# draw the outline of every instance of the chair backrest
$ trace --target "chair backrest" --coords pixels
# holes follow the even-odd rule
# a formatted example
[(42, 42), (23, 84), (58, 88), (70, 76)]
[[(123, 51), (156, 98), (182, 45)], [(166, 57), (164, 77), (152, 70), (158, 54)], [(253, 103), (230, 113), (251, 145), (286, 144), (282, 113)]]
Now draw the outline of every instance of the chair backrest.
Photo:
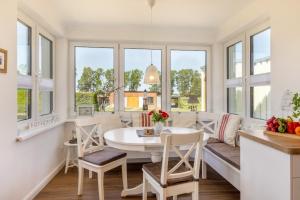
[(99, 121), (95, 118), (81, 118), (75, 120), (78, 151), (78, 157), (83, 157), (85, 153), (90, 153), (95, 151), (102, 150), (104, 147), (103, 134), (102, 136), (103, 131), (101, 131), (101, 125)]
[(215, 137), (217, 127), (219, 116), (219, 114), (206, 112), (199, 112), (197, 118), (197, 128), (199, 128), (204, 129), (205, 133), (211, 134)]
[[(169, 179), (185, 178), (186, 177), (192, 176), (196, 179), (199, 179), (200, 161), (201, 155), (201, 147), (203, 138), (204, 130), (198, 130), (197, 132), (186, 134), (167, 133), (163, 132), (161, 135), (161, 141), (164, 145), (163, 157), (161, 173), (161, 184), (165, 185)], [(174, 167), (169, 170), (169, 165), (168, 167), (169, 159), (169, 152), (171, 151), (175, 152), (179, 156), (180, 160)], [(179, 150), (179, 146), (183, 146), (181, 145), (187, 146), (185, 145), (190, 145), (190, 147), (186, 153), (184, 154)], [(193, 165), (189, 162), (189, 158), (194, 151), (195, 153), (194, 163)], [(183, 172), (176, 172), (179, 168), (179, 167), (184, 164), (187, 170)]]

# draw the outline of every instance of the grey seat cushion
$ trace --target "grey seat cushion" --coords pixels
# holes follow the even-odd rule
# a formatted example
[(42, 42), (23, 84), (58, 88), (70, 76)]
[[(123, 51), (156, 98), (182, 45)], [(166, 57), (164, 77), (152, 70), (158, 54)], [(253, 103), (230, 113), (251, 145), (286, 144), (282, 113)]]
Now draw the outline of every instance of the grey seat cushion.
[(110, 148), (104, 148), (103, 150), (94, 152), (86, 155), (81, 158), (80, 159), (93, 164), (101, 166), (105, 165), (109, 163), (125, 157), (128, 155), (125, 153), (116, 151)]
[[(158, 182), (161, 186), (165, 188), (169, 186), (176, 185), (182, 183), (194, 181), (198, 181), (193, 178), (193, 176), (190, 176), (182, 178), (174, 179), (170, 179), (168, 180), (166, 185), (161, 184), (161, 180), (160, 182), (161, 176), (161, 171), (162, 163), (149, 163), (143, 165), (143, 168), (148, 174), (154, 178), (154, 180)], [(184, 172), (189, 170), (188, 167), (187, 169), (183, 163), (175, 172), (175, 173)], [(178, 162), (179, 161), (169, 161), (169, 162), (168, 166), (169, 170), (173, 168)]]
[(238, 169), (240, 169), (240, 147), (233, 147), (216, 139), (212, 138), (210, 138), (205, 146), (208, 149), (219, 157), (227, 162), (233, 166)]

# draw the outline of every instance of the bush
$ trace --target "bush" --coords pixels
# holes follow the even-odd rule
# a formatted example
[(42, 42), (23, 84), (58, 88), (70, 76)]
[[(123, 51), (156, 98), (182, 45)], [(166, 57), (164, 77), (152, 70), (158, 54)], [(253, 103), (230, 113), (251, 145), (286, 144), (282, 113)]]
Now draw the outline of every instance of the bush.
[(94, 93), (92, 92), (76, 92), (76, 105), (91, 104), (95, 105), (97, 103), (95, 98), (94, 97)]

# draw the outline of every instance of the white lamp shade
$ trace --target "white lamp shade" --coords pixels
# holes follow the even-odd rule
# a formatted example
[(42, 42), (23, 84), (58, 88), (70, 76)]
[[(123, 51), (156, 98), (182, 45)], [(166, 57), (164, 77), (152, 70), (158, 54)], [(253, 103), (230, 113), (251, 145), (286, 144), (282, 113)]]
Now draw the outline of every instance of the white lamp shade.
[(156, 67), (152, 64), (148, 66), (145, 73), (144, 80), (144, 84), (160, 84), (160, 76), (158, 71)]

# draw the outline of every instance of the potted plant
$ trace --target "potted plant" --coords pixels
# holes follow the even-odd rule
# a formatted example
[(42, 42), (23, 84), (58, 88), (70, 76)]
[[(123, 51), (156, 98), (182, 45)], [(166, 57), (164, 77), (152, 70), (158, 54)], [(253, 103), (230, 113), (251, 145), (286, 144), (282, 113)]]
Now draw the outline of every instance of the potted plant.
[(166, 121), (169, 117), (169, 114), (168, 113), (161, 110), (158, 111), (158, 112), (155, 110), (148, 112), (149, 117), (150, 116), (151, 116), (151, 120), (154, 124), (154, 132), (157, 134), (161, 132), (163, 128), (163, 126)]

